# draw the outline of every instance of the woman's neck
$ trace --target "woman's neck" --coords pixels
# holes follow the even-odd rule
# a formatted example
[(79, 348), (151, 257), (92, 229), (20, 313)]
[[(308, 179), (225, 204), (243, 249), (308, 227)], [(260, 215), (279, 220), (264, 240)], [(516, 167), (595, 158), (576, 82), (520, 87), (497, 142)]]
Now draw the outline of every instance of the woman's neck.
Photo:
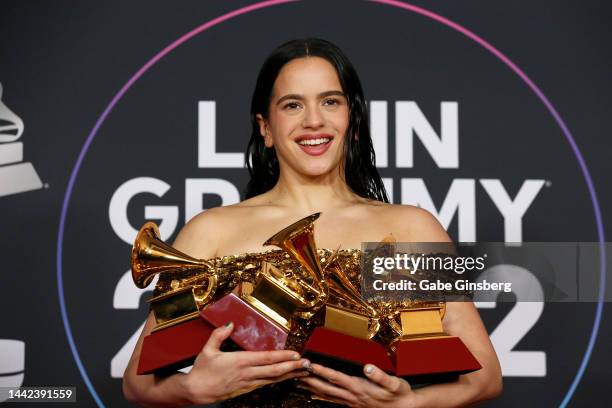
[(270, 200), (275, 205), (294, 209), (300, 212), (317, 211), (345, 206), (360, 201), (361, 198), (354, 193), (339, 174), (327, 174), (316, 177), (309, 177), (293, 173), (288, 176), (287, 172), (281, 172), (277, 184), (267, 193)]

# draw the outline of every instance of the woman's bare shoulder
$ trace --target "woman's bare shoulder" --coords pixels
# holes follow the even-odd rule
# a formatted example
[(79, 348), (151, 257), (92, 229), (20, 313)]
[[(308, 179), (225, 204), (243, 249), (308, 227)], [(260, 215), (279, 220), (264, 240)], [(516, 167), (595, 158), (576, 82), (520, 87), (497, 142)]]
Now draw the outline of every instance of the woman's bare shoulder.
[(206, 209), (195, 216), (185, 225), (184, 229), (195, 232), (210, 228), (224, 228), (235, 219), (234, 217), (247, 214), (255, 209), (259, 205), (257, 197), (233, 204)]
[(382, 203), (372, 207), (378, 216), (377, 218), (391, 227), (397, 241), (414, 242), (446, 242), (450, 240), (447, 233), (434, 215), (430, 212), (422, 208), (411, 205)]
[(224, 232), (234, 210), (228, 206), (222, 206), (204, 210), (189, 220), (180, 231), (174, 242), (173, 246), (177, 249), (189, 255), (199, 258), (210, 258), (215, 256), (219, 242), (223, 239)]
[(200, 258), (211, 258), (217, 255), (220, 243), (236, 235), (236, 228), (243, 228), (253, 220), (261, 216), (262, 210), (265, 206), (265, 202), (258, 197), (250, 199), (234, 204), (212, 208), (202, 211), (187, 222), (180, 232), (173, 244), (175, 248), (192, 256)]
[(213, 237), (218, 229), (218, 218), (214, 209), (210, 209), (202, 212), (192, 218), (182, 227), (173, 243), (173, 247), (191, 256), (199, 258), (206, 258), (211, 257), (215, 250)]

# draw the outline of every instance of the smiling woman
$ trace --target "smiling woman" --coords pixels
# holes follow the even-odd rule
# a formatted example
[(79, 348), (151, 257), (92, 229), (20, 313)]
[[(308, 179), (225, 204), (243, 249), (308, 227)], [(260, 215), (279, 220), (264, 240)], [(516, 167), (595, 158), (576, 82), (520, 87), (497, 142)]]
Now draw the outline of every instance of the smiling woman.
[[(418, 207), (389, 204), (381, 178), (376, 169), (365, 100), (358, 76), (346, 56), (334, 44), (318, 39), (293, 40), (277, 48), (265, 61), (258, 77), (251, 107), (252, 134), (247, 149), (247, 165), (251, 178), (245, 193), (245, 200), (234, 205), (210, 209), (193, 218), (183, 229), (174, 243), (175, 248), (197, 258), (223, 257), (224, 262), (233, 262), (235, 254), (248, 254), (263, 259), (271, 253), (261, 244), (276, 232), (295, 221), (316, 212), (322, 213), (316, 225), (315, 240), (322, 251), (343, 247), (343, 256), (359, 258), (361, 242), (375, 242), (388, 235), (404, 242), (449, 242), (449, 236), (433, 216)], [(130, 400), (146, 406), (179, 406), (220, 402), (227, 406), (290, 407), (327, 405), (320, 399), (356, 407), (428, 407), (463, 406), (494, 397), (501, 392), (501, 373), (497, 358), (476, 309), (470, 302), (447, 303), (442, 327), (446, 333), (460, 337), (483, 367), (480, 371), (463, 375), (455, 382), (414, 389), (405, 380), (388, 374), (370, 364), (363, 368), (364, 377), (356, 377), (304, 360), (297, 352), (288, 350), (257, 352), (222, 352), (219, 345), (232, 333), (233, 323), (216, 329), (196, 359), (189, 374), (178, 373), (162, 378), (151, 375), (137, 375), (136, 370), (144, 336), (150, 333), (155, 323), (153, 316), (149, 316), (124, 376), (124, 394)], [(353, 262), (353, 267), (347, 267), (348, 278), (359, 287), (359, 262)]]
[[(360, 196), (384, 202), (389, 202), (379, 173), (376, 169), (368, 119), (367, 107), (359, 78), (348, 58), (333, 44), (320, 40), (290, 41), (275, 50), (264, 63), (259, 74), (251, 106), (252, 133), (247, 150), (247, 165), (252, 177), (246, 189), (245, 198), (250, 198), (268, 191), (277, 184), (281, 167), (286, 167), (291, 161), (314, 167), (310, 172), (324, 174), (333, 167), (342, 174), (338, 174), (353, 191)], [(324, 156), (313, 160), (295, 160), (298, 151), (284, 148), (287, 142), (303, 147), (301, 151), (311, 156)], [(285, 164), (278, 165), (285, 159)], [(290, 156), (283, 155), (292, 152)]]
[[(342, 159), (344, 139), (348, 126), (348, 102), (342, 91), (334, 68), (330, 63), (319, 57), (313, 57), (294, 60), (286, 64), (280, 72), (275, 84), (267, 120), (261, 114), (257, 114), (257, 120), (267, 148), (274, 147), (280, 160), (284, 162), (281, 166), (288, 166), (292, 171), (309, 176), (318, 176), (329, 173), (331, 169), (338, 169)], [(314, 157), (308, 161), (300, 160), (302, 152)], [(328, 90), (319, 93), (319, 86)], [(304, 93), (293, 93), (298, 90)], [(290, 164), (302, 167), (296, 168)]]

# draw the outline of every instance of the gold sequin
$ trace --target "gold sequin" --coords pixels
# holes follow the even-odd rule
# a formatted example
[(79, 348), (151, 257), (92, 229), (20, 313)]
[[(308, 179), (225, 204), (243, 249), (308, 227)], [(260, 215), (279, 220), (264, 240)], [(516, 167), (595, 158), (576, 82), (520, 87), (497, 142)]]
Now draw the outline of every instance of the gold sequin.
[[(312, 283), (312, 277), (304, 272), (302, 267), (284, 251), (280, 249), (272, 249), (263, 252), (255, 253), (240, 253), (209, 259), (220, 277), (219, 281), (221, 286), (216, 291), (214, 301), (228, 293), (242, 280), (254, 280), (257, 271), (261, 268), (262, 262), (270, 262), (285, 272), (286, 276), (291, 276)], [(323, 401), (311, 400), (309, 392), (295, 388), (295, 382), (291, 380), (262, 387), (251, 392), (222, 402), (221, 407), (241, 408), (252, 407), (272, 408), (283, 407), (333, 407), (338, 406)], [(362, 251), (358, 249), (339, 249), (337, 256), (337, 260), (343, 271), (356, 288), (361, 289), (361, 265)], [(309, 320), (296, 319), (296, 324), (301, 328), (291, 332), (287, 344), (287, 348), (295, 350), (301, 350), (302, 346), (314, 328), (321, 323), (320, 318)], [(193, 272), (179, 271), (164, 273), (159, 279), (154, 292), (154, 297), (172, 289), (177, 279), (186, 279), (193, 276)], [(391, 314), (395, 308), (387, 302), (370, 301), (369, 303), (383, 316)], [(396, 335), (387, 328), (380, 331), (376, 336), (376, 340), (389, 345)], [(334, 251), (329, 249), (317, 249), (322, 264), (328, 261)]]

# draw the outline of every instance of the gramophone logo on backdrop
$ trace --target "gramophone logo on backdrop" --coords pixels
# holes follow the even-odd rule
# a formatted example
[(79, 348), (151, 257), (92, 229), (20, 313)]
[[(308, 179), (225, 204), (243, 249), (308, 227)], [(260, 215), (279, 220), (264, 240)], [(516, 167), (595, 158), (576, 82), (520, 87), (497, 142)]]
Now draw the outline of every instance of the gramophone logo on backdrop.
[[(0, 339), (0, 388), (5, 387), (19, 387), (23, 384), (25, 363), (25, 344), (23, 341), (11, 339)], [(4, 401), (8, 399), (8, 395), (0, 393), (0, 402)]]
[(23, 162), (23, 143), (17, 141), (22, 135), (24, 128), (23, 121), (2, 102), (2, 86), (0, 83), (0, 197), (38, 189), (42, 188), (42, 183), (31, 162)]

